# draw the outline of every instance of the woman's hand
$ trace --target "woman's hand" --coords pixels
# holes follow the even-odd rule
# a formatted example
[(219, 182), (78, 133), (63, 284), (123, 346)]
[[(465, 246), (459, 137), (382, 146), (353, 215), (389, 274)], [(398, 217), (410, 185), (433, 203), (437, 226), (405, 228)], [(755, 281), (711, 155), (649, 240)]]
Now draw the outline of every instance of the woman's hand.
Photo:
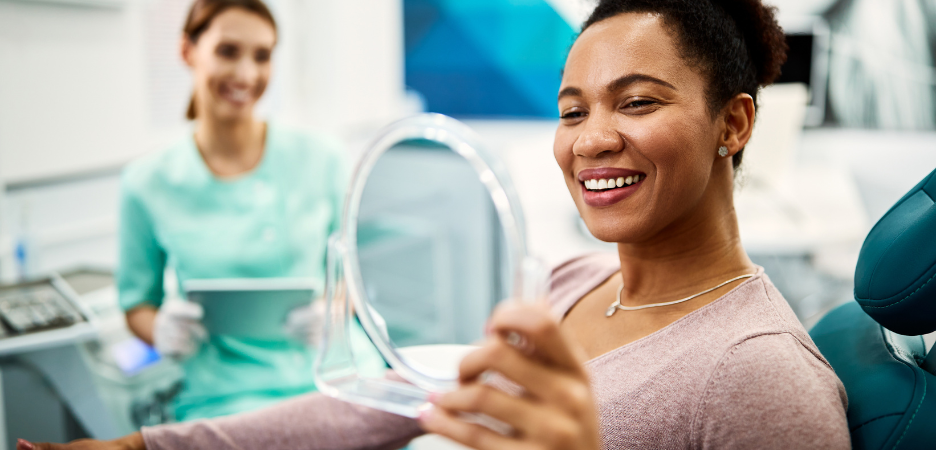
[(207, 339), (208, 334), (204, 326), (201, 322), (204, 313), (200, 304), (177, 299), (169, 299), (159, 309), (155, 317), (153, 328), (153, 339), (155, 349), (162, 355), (171, 357), (178, 360), (183, 360), (195, 354), (199, 349), (202, 342)]
[(284, 330), (287, 336), (311, 347), (317, 347), (319, 342), (320, 332), (325, 323), (326, 302), (322, 297), (309, 304), (295, 308), (288, 314), (284, 326)]
[[(479, 449), (600, 449), (600, 441), (596, 413), (587, 375), (582, 364), (584, 359), (560, 331), (559, 326), (544, 305), (512, 303), (496, 309), (490, 323), (490, 339), (482, 348), (466, 356), (460, 366), (461, 387), (455, 391), (431, 398), (436, 407), (420, 416), (420, 424), (428, 432), (440, 434), (468, 446)], [(459, 418), (460, 413), (484, 414), (512, 426), (515, 431), (508, 436)], [(513, 396), (483, 383), (483, 373), (496, 372), (523, 387), (525, 391), (522, 397)]]
[(16, 450), (145, 450), (145, 444), (141, 433), (137, 432), (121, 438), (109, 441), (100, 441), (88, 439), (84, 439), (76, 440), (66, 444), (40, 443), (31, 443), (22, 439), (18, 439)]

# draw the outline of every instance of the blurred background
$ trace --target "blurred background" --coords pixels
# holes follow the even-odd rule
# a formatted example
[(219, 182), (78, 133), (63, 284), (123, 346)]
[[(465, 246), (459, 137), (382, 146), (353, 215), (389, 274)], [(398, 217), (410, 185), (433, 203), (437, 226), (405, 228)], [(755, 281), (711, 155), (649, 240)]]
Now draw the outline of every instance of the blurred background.
[[(119, 354), (128, 337), (109, 276), (116, 264), (119, 173), (125, 163), (191, 134), (192, 125), (184, 119), (192, 81), (179, 56), (179, 38), (190, 0), (0, 0), (0, 280), (7, 284), (59, 272), (98, 319), (100, 339), (85, 343), (81, 354), (120, 432), (163, 420), (156, 405), (173, 391), (171, 380), (178, 369), (154, 356), (121, 367)], [(861, 242), (873, 224), (897, 199), (936, 166), (936, 0), (775, 0), (791, 52), (778, 85), (763, 90), (755, 132), (737, 181), (736, 200), (744, 246), (771, 277), (808, 328), (828, 309), (851, 298), (851, 279)], [(552, 136), (558, 122), (555, 98), (566, 53), (594, 2), (581, 0), (267, 0), (280, 26), (272, 82), (260, 108), (262, 116), (303, 130), (328, 132), (343, 139), (349, 160), (358, 156), (377, 130), (396, 119), (424, 111), (442, 113), (467, 121), (508, 164), (526, 214), (530, 249), (552, 265), (583, 252), (615, 250), (590, 236), (581, 223), (552, 155)], [(36, 418), (48, 424), (55, 415), (64, 434), (86, 426), (50, 400), (50, 409)], [(13, 438), (3, 428), (4, 409), (0, 408), (0, 450)], [(59, 382), (37, 380), (35, 389), (63, 389)], [(2, 390), (0, 403), (12, 404), (21, 393)], [(16, 353), (0, 346), (0, 360)], [(19, 376), (5, 369), (2, 377)]]

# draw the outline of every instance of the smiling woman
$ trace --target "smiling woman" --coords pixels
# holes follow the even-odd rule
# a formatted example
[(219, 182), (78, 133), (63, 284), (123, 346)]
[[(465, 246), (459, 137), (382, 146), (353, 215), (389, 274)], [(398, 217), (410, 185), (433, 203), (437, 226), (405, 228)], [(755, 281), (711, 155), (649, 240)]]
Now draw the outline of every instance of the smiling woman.
[(168, 265), (174, 269), (180, 284), (189, 279), (222, 278), (301, 277), (323, 280), (326, 237), (337, 226), (337, 210), (344, 191), (343, 164), (330, 140), (300, 133), (257, 119), (253, 113), (269, 82), (277, 32), (273, 16), (261, 0), (196, 0), (190, 9), (180, 41), (180, 55), (192, 73), (194, 92), (186, 115), (195, 122), (194, 133), (167, 150), (132, 162), (122, 176), (121, 250), (118, 274), (120, 300), (131, 330), (163, 355), (184, 361), (184, 387), (173, 403), (176, 420), (219, 416), (258, 408), (316, 389), (308, 368), (314, 354), (303, 343), (317, 317), (310, 308), (295, 310), (288, 324), (297, 339), (263, 340), (207, 333), (201, 322), (200, 305), (165, 297), (162, 275)]
[[(424, 428), (479, 448), (716, 448), (848, 448), (844, 388), (768, 277), (750, 261), (741, 245), (733, 203), (734, 174), (754, 124), (757, 90), (777, 78), (786, 48), (772, 9), (755, 0), (604, 0), (599, 3), (568, 54), (558, 97), (560, 118), (553, 153), (580, 214), (593, 236), (618, 245), (618, 255), (590, 255), (567, 262), (554, 270), (549, 314), (521, 304), (500, 310), (492, 320), (493, 341), (462, 364), (463, 388), (435, 400), (439, 408), (421, 419)], [(513, 436), (500, 436), (457, 419), (462, 412), (483, 413), (512, 424), (518, 432)], [(528, 391), (522, 400), (507, 396), (478, 381), (486, 371), (498, 371)], [(524, 333), (536, 350), (519, 352), (501, 338), (511, 332)]]

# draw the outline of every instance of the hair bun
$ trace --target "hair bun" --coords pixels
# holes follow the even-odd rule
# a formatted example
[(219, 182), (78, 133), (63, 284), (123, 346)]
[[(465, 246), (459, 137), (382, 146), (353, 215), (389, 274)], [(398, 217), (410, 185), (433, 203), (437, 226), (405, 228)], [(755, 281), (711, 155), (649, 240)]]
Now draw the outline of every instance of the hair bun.
[(782, 65), (786, 62), (788, 48), (785, 35), (776, 18), (777, 7), (765, 5), (761, 0), (712, 0), (713, 4), (723, 9), (734, 21), (745, 42), (748, 52), (757, 74), (757, 81), (760, 86), (765, 86), (774, 82), (780, 74)]

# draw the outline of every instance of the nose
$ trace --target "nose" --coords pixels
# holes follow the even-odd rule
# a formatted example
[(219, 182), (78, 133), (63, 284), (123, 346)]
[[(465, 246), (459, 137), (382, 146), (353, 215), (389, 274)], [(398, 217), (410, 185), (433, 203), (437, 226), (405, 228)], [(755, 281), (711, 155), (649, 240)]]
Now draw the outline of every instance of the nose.
[(622, 135), (616, 128), (614, 123), (608, 115), (598, 113), (590, 115), (586, 120), (583, 130), (574, 143), (572, 148), (573, 152), (576, 156), (590, 157), (597, 157), (603, 153), (608, 152), (619, 152), (624, 150), (625, 146), (625, 140)]
[(244, 57), (238, 60), (235, 69), (235, 81), (246, 84), (253, 84), (258, 76), (259, 72), (257, 65), (252, 58)]

